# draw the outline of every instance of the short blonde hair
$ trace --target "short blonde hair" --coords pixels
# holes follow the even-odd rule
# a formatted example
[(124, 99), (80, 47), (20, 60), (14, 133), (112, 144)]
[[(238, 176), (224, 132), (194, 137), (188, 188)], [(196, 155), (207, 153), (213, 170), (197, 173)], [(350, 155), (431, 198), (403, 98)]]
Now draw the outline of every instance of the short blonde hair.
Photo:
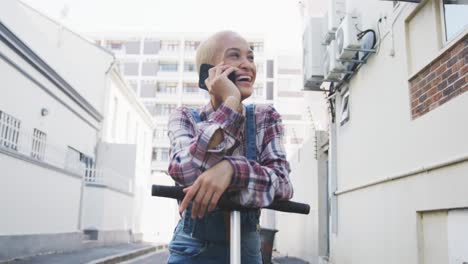
[(211, 64), (215, 64), (214, 60), (216, 55), (220, 52), (221, 45), (219, 45), (223, 38), (227, 36), (232, 36), (241, 37), (237, 32), (231, 31), (225, 30), (227, 31), (221, 31), (214, 34), (209, 37), (201, 43), (197, 49), (196, 54), (196, 64), (197, 72), (200, 73), (200, 65), (204, 63)]

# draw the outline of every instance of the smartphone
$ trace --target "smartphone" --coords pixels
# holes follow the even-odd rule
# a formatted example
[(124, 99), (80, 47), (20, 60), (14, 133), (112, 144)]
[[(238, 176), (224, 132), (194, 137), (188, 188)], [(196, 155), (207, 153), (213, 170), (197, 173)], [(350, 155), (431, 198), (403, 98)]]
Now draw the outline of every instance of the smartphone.
[[(202, 64), (200, 65), (199, 82), (199, 87), (202, 89), (208, 90), (207, 85), (206, 87), (205, 81), (208, 77), (209, 75), (208, 70), (215, 66), (208, 64)], [(236, 76), (235, 72), (233, 72), (228, 75), (228, 79), (235, 83), (236, 77)]]

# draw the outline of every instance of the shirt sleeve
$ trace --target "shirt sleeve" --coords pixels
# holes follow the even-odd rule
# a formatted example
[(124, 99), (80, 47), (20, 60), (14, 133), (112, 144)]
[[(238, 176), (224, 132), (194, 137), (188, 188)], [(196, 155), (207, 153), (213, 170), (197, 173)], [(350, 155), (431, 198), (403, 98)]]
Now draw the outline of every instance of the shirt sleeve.
[(234, 169), (233, 177), (229, 189), (234, 201), (244, 206), (258, 208), (270, 205), (274, 199), (283, 200), (288, 200), (292, 198), (293, 194), (293, 188), (289, 177), (290, 169), (289, 163), (286, 159), (286, 155), (283, 142), (283, 127), (279, 113), (273, 107), (269, 106), (266, 111), (265, 115), (265, 119), (262, 124), (264, 131), (262, 143), (262, 149), (259, 156), (259, 161), (249, 160), (245, 157), (241, 156), (226, 156), (225, 159), (229, 161)]
[[(170, 115), (168, 126), (168, 135), (171, 143), (170, 154), (170, 161), (168, 171), (170, 175), (179, 185), (186, 186), (192, 184), (201, 173), (207, 169), (213, 166), (223, 159), (226, 151), (237, 144), (241, 125), (244, 121), (244, 117), (223, 104), (210, 116), (208, 120), (197, 123), (189, 110), (185, 107), (178, 108)], [(224, 138), (222, 142), (212, 149), (208, 149), (209, 143), (214, 134), (220, 128), (224, 134)]]

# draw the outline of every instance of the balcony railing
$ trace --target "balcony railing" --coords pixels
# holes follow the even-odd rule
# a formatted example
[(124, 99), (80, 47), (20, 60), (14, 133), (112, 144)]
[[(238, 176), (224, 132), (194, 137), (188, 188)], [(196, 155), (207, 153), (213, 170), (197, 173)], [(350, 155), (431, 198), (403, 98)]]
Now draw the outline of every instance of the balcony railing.
[(109, 168), (102, 168), (96, 167), (98, 168), (90, 168), (86, 169), (85, 176), (85, 181), (87, 184), (105, 186), (110, 187), (114, 189), (128, 193), (133, 193), (133, 179), (123, 176)]
[(67, 158), (68, 148), (65, 144), (61, 147), (60, 144), (52, 142), (47, 138), (47, 134), (39, 129), (25, 126), (19, 119), (0, 111), (0, 148), (4, 151), (23, 156), (36, 161), (44, 163), (81, 175), (84, 173), (84, 164), (78, 160), (80, 159), (74, 160)]
[(93, 183), (114, 188), (121, 191), (129, 193), (133, 193), (133, 179), (119, 175), (118, 173), (107, 168), (101, 168), (92, 164), (94, 159), (85, 155), (70, 147), (66, 143), (60, 144), (49, 140), (46, 132), (35, 128), (25, 126), (20, 120), (4, 112), (0, 111), (0, 150), (14, 156), (15, 155), (20, 156), (24, 159), (48, 165), (54, 168), (63, 170), (83, 177), (87, 183)]

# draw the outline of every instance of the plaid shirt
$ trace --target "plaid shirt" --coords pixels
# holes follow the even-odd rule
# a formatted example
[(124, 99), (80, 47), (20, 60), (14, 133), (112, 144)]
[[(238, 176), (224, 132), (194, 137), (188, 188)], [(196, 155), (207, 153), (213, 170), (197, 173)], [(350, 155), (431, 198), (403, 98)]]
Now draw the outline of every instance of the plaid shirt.
[[(279, 113), (271, 106), (264, 106), (258, 105), (255, 112), (257, 139), (257, 160), (248, 160), (245, 156), (244, 123), (245, 117), (222, 104), (216, 111), (212, 107), (210, 103), (198, 110), (200, 114), (200, 122), (196, 123), (191, 110), (185, 107), (180, 107), (171, 114), (168, 125), (168, 134), (171, 142), (169, 172), (172, 178), (181, 186), (190, 186), (201, 173), (223, 160), (227, 160), (232, 164), (234, 171), (231, 183), (227, 190), (232, 199), (242, 205), (250, 207), (261, 207), (268, 206), (275, 199), (292, 199), (293, 189), (289, 177), (290, 167), (286, 157), (283, 142), (283, 128)], [(213, 135), (220, 128), (224, 133), (224, 140), (213, 149), (208, 149), (208, 145)]]

